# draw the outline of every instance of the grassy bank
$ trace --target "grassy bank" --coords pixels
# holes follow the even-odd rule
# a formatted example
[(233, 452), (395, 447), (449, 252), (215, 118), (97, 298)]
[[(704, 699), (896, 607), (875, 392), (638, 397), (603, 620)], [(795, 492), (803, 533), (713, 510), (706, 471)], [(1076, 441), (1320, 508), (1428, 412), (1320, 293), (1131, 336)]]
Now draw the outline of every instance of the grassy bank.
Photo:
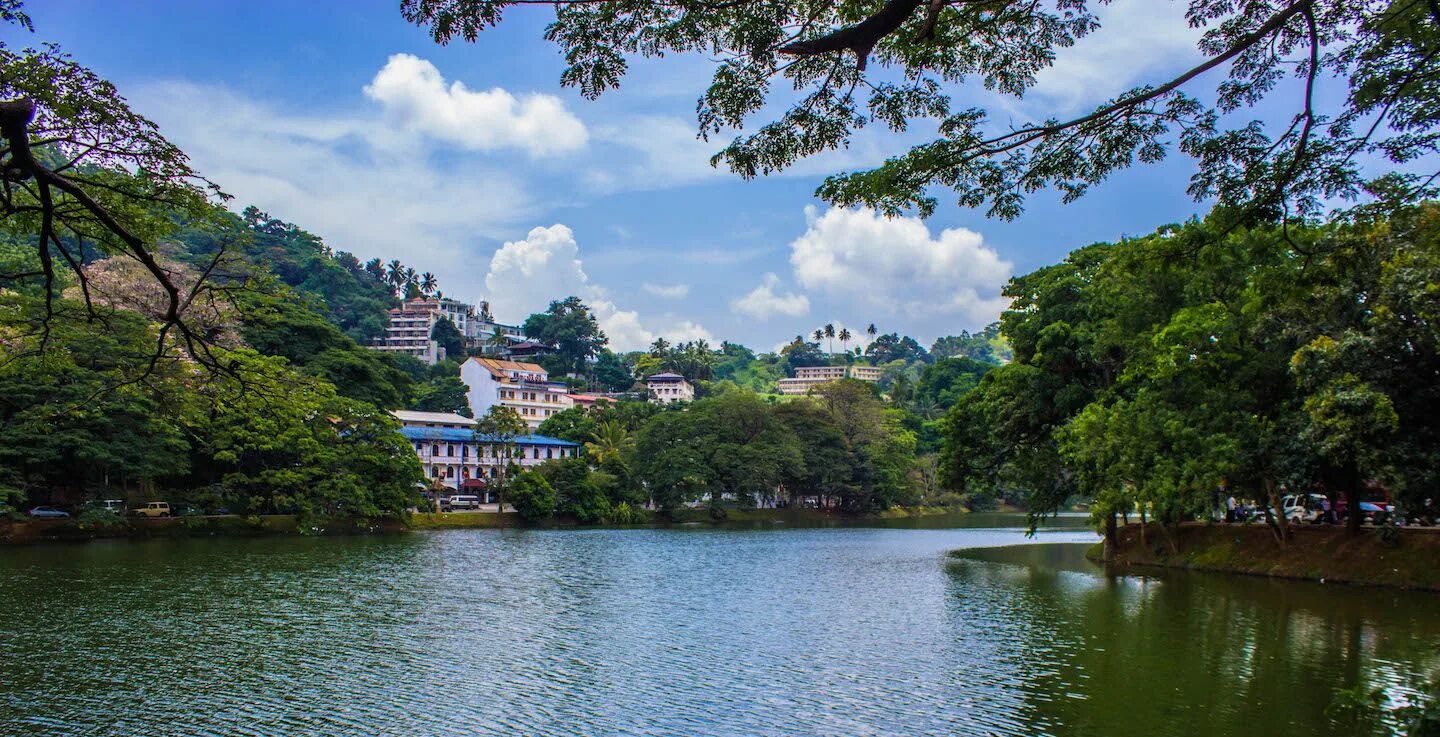
[[(1268, 528), (1261, 526), (1185, 524), (1173, 533), (1174, 551), (1156, 525), (1149, 526), (1142, 540), (1140, 524), (1120, 528), (1114, 565), (1119, 568), (1155, 566), (1298, 579), (1440, 591), (1440, 532), (1424, 529), (1402, 529), (1389, 541), (1372, 529), (1365, 529), (1357, 536), (1349, 537), (1343, 528), (1324, 526), (1293, 527), (1293, 540), (1281, 549)], [(1097, 560), (1102, 553), (1099, 544), (1090, 554)]]
[[(397, 520), (361, 521), (333, 520), (303, 529), (294, 515), (180, 517), (176, 518), (126, 518), (107, 525), (88, 525), (76, 520), (0, 520), (0, 545), (8, 545), (102, 539), (147, 539), (222, 536), (243, 537), (303, 534), (336, 535), (425, 530), (514, 528), (565, 528), (581, 526), (574, 518), (558, 517), (536, 523), (527, 523), (514, 513), (465, 512), (461, 513), (421, 513), (412, 515), (404, 524)], [(786, 509), (726, 510), (723, 516), (714, 516), (708, 508), (680, 510), (670, 514), (648, 513), (648, 520), (641, 526), (662, 526), (678, 524), (789, 524), (804, 526), (871, 519), (900, 519), (955, 514), (956, 510), (936, 508), (895, 509), (871, 515), (841, 514), (830, 510)]]

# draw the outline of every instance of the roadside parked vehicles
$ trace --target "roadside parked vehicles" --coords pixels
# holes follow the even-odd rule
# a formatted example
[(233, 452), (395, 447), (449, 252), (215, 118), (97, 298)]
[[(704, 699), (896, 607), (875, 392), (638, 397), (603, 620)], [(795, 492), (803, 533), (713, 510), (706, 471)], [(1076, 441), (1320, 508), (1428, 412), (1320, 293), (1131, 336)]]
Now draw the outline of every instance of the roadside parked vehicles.
[(1326, 499), (1322, 494), (1295, 494), (1287, 495), (1282, 498), (1282, 505), (1283, 513), (1288, 522), (1292, 524), (1317, 524), (1325, 521), (1324, 508)]
[(129, 514), (133, 516), (139, 516), (153, 518), (172, 516), (172, 511), (168, 502), (148, 502), (145, 506), (129, 509)]
[(34, 519), (65, 519), (71, 516), (68, 512), (51, 506), (37, 506), (28, 511), (28, 515)]
[(119, 515), (125, 514), (126, 509), (124, 500), (116, 499), (98, 499), (88, 502), (85, 506), (89, 509), (93, 509), (107, 511)]
[(441, 500), (441, 507), (442, 511), (467, 510), (475, 510), (480, 508), (480, 501), (478, 497), (473, 495), (454, 495)]

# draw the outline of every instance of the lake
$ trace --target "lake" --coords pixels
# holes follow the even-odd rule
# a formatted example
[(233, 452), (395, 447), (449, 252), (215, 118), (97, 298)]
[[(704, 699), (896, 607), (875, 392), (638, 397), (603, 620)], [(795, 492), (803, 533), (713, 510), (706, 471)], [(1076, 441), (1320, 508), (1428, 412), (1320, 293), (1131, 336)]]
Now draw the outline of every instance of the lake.
[[(162, 541), (0, 549), (0, 734), (11, 735), (1034, 735), (1142, 736), (1367, 734), (1325, 710), (1337, 688), (1370, 683), (1402, 699), (1412, 679), (1440, 664), (1440, 598), (1429, 594), (1174, 572), (1145, 578), (1108, 576), (1081, 557), (1095, 535), (1084, 529), (1049, 529), (1029, 542), (1014, 528), (923, 529), (841, 527), (790, 529), (750, 528), (459, 531), (356, 538)], [(1038, 543), (952, 556), (952, 549)], [(1014, 524), (1014, 518), (976, 516), (968, 524)]]

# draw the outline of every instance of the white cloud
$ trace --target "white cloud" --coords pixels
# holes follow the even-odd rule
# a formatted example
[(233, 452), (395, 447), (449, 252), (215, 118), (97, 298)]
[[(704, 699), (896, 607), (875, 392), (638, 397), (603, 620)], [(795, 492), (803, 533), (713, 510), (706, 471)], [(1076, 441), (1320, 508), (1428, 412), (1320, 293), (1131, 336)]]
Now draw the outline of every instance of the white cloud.
[(442, 275), (442, 289), (453, 296), (474, 298), (480, 294), (475, 282), (464, 283), (479, 239), (501, 237), (523, 219), (534, 217), (536, 206), (523, 183), (510, 172), (481, 161), (434, 162), (388, 145), (389, 132), (373, 120), (340, 116), (304, 116), (217, 87), (180, 82), (159, 82), (133, 88), (129, 95), (136, 108), (156, 121), (169, 138), (186, 151), (198, 169), (234, 196), (237, 207), (251, 204), (322, 236), (333, 248), (351, 251), (363, 260), (374, 257), (397, 258), (415, 269)]
[(501, 87), (478, 92), (471, 90), (461, 81), (447, 83), (437, 68), (427, 60), (404, 53), (392, 55), (363, 91), (368, 97), (380, 103), (391, 120), (407, 130), (473, 150), (486, 151), (504, 148), (521, 148), (535, 157), (573, 151), (586, 145), (588, 133), (581, 121), (568, 111), (560, 99), (550, 95), (532, 94), (519, 98)]
[(1173, 69), (1190, 66), (1201, 57), (1196, 45), (1204, 29), (1192, 29), (1184, 18), (1186, 4), (1153, 0), (1115, 0), (1100, 6), (1097, 13), (1102, 26), (1067, 49), (1058, 49), (1054, 64), (1040, 73), (1030, 95), (1043, 98), (1050, 113), (1057, 106), (1069, 112), (1100, 103), (1137, 84), (1165, 81), (1151, 77)]
[(834, 208), (819, 216), (813, 206), (805, 208), (809, 229), (792, 243), (790, 260), (797, 281), (804, 289), (817, 291), (917, 321), (933, 317), (956, 318), (978, 323), (991, 320), (1008, 302), (998, 293), (1011, 275), (1012, 265), (983, 243), (982, 235), (963, 228), (944, 229), (933, 238), (926, 224), (918, 218), (886, 218), (870, 210)]
[(731, 307), (734, 312), (762, 320), (778, 315), (797, 317), (808, 313), (810, 307), (809, 298), (802, 294), (777, 292), (781, 285), (779, 277), (773, 273), (767, 273), (759, 286), (747, 294), (732, 301)]
[(686, 297), (689, 293), (689, 284), (683, 284), (665, 285), (646, 282), (641, 285), (645, 291), (655, 296), (668, 299), (680, 299)]
[(622, 309), (610, 297), (606, 289), (590, 281), (579, 255), (579, 246), (571, 229), (562, 223), (550, 226), (533, 228), (524, 239), (505, 243), (493, 255), (485, 282), (492, 307), (498, 315), (514, 315), (517, 320), (545, 308), (549, 301), (574, 295), (581, 297), (592, 310), (601, 328), (606, 334), (613, 349), (623, 351), (645, 348), (659, 336), (678, 342), (702, 338), (714, 343), (714, 337), (701, 325), (685, 319), (642, 320), (638, 311)]

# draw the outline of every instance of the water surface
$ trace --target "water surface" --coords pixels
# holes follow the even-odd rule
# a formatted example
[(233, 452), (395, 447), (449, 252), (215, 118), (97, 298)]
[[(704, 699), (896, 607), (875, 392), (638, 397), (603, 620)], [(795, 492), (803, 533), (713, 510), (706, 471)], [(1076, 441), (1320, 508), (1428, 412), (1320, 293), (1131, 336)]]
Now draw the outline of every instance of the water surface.
[[(0, 735), (1038, 735), (1191, 735), (1356, 734), (1355, 727), (1324, 715), (1335, 688), (1362, 682), (1389, 686), (1398, 698), (1411, 677), (1433, 664), (1440, 639), (1440, 601), (1431, 595), (1214, 576), (1109, 577), (1081, 559), (1078, 544), (987, 550), (955, 560), (951, 549), (1027, 542), (1016, 529), (694, 529), (445, 532), (341, 539), (195, 540), (0, 549)], [(1094, 542), (1088, 530), (1042, 531), (1041, 543)]]

